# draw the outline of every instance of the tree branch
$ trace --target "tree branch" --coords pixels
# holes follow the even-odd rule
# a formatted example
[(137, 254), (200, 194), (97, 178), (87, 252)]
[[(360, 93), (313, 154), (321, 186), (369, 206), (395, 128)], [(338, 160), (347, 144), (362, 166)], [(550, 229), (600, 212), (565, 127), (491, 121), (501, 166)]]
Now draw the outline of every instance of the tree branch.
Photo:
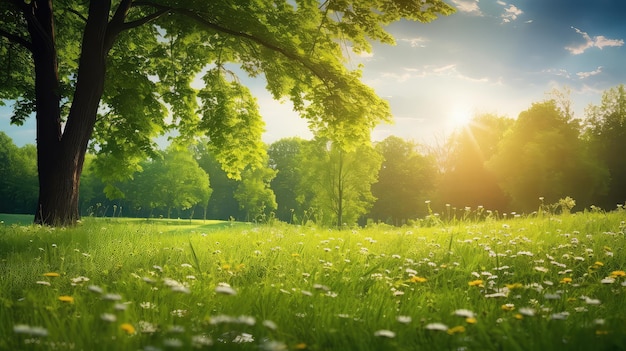
[(76, 15), (85, 22), (87, 22), (87, 18), (81, 14), (81, 13), (76, 10), (72, 8), (67, 8), (66, 10)]
[(288, 51), (276, 45), (253, 35), (224, 27), (218, 24), (208, 21), (199, 14), (191, 10), (184, 8), (178, 8), (166, 6), (150, 2), (151, 1), (135, 1), (133, 6), (150, 6), (162, 11), (180, 14), (191, 19), (208, 28), (237, 37), (243, 38), (258, 44), (264, 47), (279, 53), (291, 60), (298, 62), (310, 71), (325, 83), (328, 79), (328, 75), (305, 58), (294, 53)]
[(32, 52), (33, 48), (32, 43), (18, 35), (8, 32), (0, 28), (0, 37), (3, 37), (7, 39), (11, 42), (18, 44), (22, 46), (28, 50)]

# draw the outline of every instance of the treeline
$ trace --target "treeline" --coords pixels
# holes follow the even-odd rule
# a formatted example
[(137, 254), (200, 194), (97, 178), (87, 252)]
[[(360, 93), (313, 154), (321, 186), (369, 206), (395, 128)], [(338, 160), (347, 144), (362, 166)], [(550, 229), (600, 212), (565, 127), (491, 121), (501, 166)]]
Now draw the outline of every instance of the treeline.
[[(199, 218), (263, 221), (277, 220), (301, 224), (311, 221), (325, 225), (349, 225), (371, 221), (400, 225), (428, 214), (433, 209), (443, 216), (460, 216), (474, 210), (497, 213), (530, 213), (540, 208), (567, 211), (595, 207), (610, 210), (623, 205), (626, 198), (626, 160), (624, 156), (626, 135), (626, 91), (622, 85), (604, 92), (601, 103), (587, 107), (584, 119), (574, 119), (567, 97), (558, 94), (552, 99), (534, 104), (515, 119), (486, 114), (475, 116), (469, 125), (436, 146), (425, 146), (393, 136), (377, 143), (346, 148), (321, 138), (308, 141), (297, 138), (282, 139), (267, 146), (262, 167), (248, 168), (239, 173), (233, 173), (219, 163), (205, 140), (191, 147), (172, 146), (141, 161), (131, 177), (116, 177), (107, 170), (115, 158), (89, 156), (82, 176), (80, 208), (82, 215), (111, 216)], [(17, 148), (5, 134), (0, 133), (0, 212), (32, 213), (37, 202), (37, 178), (34, 145)]]

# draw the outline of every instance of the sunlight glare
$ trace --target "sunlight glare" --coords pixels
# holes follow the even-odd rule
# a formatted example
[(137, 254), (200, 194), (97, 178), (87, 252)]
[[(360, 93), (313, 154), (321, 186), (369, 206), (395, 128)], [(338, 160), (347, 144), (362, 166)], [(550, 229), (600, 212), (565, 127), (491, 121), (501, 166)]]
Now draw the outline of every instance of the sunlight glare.
[(450, 111), (448, 119), (448, 126), (455, 130), (463, 128), (468, 125), (472, 118), (472, 110), (465, 105), (459, 104), (458, 105), (454, 105)]

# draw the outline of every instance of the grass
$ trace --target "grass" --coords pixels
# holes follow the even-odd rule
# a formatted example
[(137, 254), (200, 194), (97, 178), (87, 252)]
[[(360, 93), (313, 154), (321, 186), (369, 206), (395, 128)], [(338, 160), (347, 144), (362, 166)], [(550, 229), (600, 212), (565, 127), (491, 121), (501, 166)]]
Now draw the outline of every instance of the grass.
[(626, 314), (622, 313), (626, 297), (626, 256), (624, 252), (625, 211), (607, 213), (584, 213), (554, 217), (515, 218), (504, 221), (461, 222), (429, 228), (376, 226), (369, 228), (339, 231), (277, 224), (270, 226), (178, 220), (85, 219), (77, 228), (59, 229), (4, 223), (0, 228), (0, 350), (166, 350), (173, 349), (254, 350), (606, 350), (626, 349)]

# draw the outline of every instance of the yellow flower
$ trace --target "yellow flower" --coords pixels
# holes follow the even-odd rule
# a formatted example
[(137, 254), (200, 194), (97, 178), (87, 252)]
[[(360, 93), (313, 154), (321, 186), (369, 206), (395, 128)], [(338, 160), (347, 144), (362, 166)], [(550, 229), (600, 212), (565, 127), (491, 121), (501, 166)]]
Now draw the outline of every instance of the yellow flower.
[(477, 323), (477, 319), (474, 317), (469, 317), (464, 320), (469, 324), (475, 324)]
[(303, 350), (307, 349), (307, 345), (304, 343), (299, 343), (294, 346), (294, 348), (297, 350)]
[(571, 283), (572, 282), (572, 278), (568, 277), (563, 277), (565, 278), (561, 279), (560, 283), (565, 284)]
[(58, 299), (60, 301), (68, 303), (72, 303), (74, 302), (74, 298), (72, 296), (62, 295), (64, 296), (59, 296)]
[(297, 253), (292, 253), (291, 256), (294, 257), (299, 257), (301, 256)]
[(515, 318), (519, 320), (522, 320), (524, 318), (522, 314), (518, 313), (514, 315), (514, 319)]
[(223, 264), (221, 268), (224, 270), (230, 270), (231, 266), (228, 264)]
[(504, 311), (511, 311), (515, 309), (515, 308), (514, 304), (505, 304), (501, 306), (501, 309)]
[(48, 277), (59, 277), (60, 275), (59, 273), (53, 272), (46, 272), (48, 273), (44, 273), (43, 276)]
[(515, 283), (511, 284), (505, 284), (506, 287), (510, 290), (519, 289), (523, 288), (523, 284), (519, 283)]
[(621, 270), (617, 270), (619, 271), (615, 271), (611, 272), (610, 276), (613, 278), (624, 277), (626, 276), (626, 272)]
[(605, 265), (601, 262), (600, 261), (596, 261), (590, 268), (590, 269), (597, 270), (601, 268), (601, 267)]
[(474, 280), (469, 282), (468, 285), (471, 286), (482, 286), (483, 282), (483, 280), (477, 279), (479, 280)]
[(464, 326), (454, 326), (456, 327), (449, 328), (447, 331), (448, 334), (453, 335), (459, 333), (464, 333), (466, 329), (465, 328)]
[(121, 324), (120, 328), (128, 334), (135, 334), (136, 331), (132, 324), (126, 323), (122, 323), (124, 324)]
[(239, 271), (243, 269), (244, 267), (245, 269), (245, 264), (241, 263), (242, 264), (238, 264), (236, 268), (237, 271)]
[(610, 333), (606, 330), (596, 330), (595, 334), (598, 335), (606, 335)]
[(423, 277), (416, 276), (412, 276), (414, 277), (411, 277), (410, 281), (414, 283), (423, 283), (427, 281), (427, 279)]

